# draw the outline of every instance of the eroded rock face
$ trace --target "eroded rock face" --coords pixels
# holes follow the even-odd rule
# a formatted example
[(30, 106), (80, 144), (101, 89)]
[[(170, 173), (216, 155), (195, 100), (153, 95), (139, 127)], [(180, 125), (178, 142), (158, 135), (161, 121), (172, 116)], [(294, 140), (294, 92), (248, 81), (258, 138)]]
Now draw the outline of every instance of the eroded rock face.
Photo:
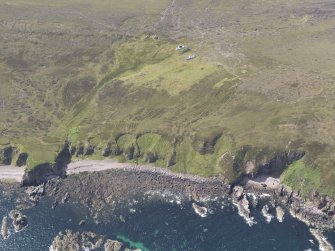
[(90, 144), (89, 144), (87, 148), (86, 147), (85, 155), (92, 155), (94, 152), (94, 146)]
[(24, 166), (26, 165), (28, 157), (28, 154), (26, 153), (20, 153), (16, 161), (16, 166), (20, 166), (18, 167)]
[(84, 155), (84, 146), (80, 145), (82, 146), (79, 146), (77, 150), (76, 157), (78, 157), (82, 155)]
[(112, 151), (111, 143), (108, 143), (106, 147), (106, 148), (103, 149), (102, 154), (104, 157), (107, 157), (111, 155)]
[(301, 159), (305, 154), (304, 152), (300, 152), (296, 151), (298, 152), (284, 152), (276, 154), (274, 157), (264, 164), (260, 165), (258, 169), (259, 174), (260, 173), (271, 174), (276, 176), (281, 174), (285, 168), (291, 164), (295, 161)]
[(148, 163), (154, 163), (158, 158), (157, 154), (155, 153), (149, 152), (147, 153), (146, 153), (145, 157), (145, 161)]
[(126, 148), (125, 155), (126, 160), (130, 160), (134, 159), (135, 148), (134, 146), (130, 146), (127, 150)]
[(12, 161), (12, 157), (13, 153), (14, 152), (13, 147), (9, 146), (10, 147), (6, 147), (3, 149), (1, 150), (0, 148), (0, 164), (6, 165), (10, 165)]
[(72, 156), (70, 151), (70, 147), (68, 142), (65, 142), (65, 143), (62, 149), (57, 156), (55, 160), (55, 167), (54, 167), (56, 172), (61, 174), (63, 173), (66, 166), (68, 164), (71, 162), (71, 158)]
[(167, 162), (167, 167), (169, 167), (175, 165), (177, 162), (177, 156), (176, 151), (173, 151), (172, 155), (171, 156)]
[(35, 166), (33, 170), (31, 171), (26, 170), (21, 183), (21, 186), (36, 186), (42, 184), (50, 179), (60, 176), (60, 177), (64, 177), (66, 170), (67, 165), (71, 162), (72, 155), (69, 143), (66, 140), (63, 147), (58, 154), (55, 159), (55, 163), (45, 163)]

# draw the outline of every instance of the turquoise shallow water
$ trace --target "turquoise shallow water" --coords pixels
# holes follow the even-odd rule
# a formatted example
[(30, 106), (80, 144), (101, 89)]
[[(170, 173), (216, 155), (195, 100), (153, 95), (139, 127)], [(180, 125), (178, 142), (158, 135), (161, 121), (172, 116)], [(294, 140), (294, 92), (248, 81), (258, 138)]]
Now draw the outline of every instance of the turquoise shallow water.
[[(0, 250), (25, 250), (30, 251), (47, 250), (54, 236), (66, 229), (71, 229), (75, 231), (90, 231), (123, 241), (133, 248), (137, 247), (143, 250), (167, 250), (199, 251), (216, 250), (318, 250), (317, 241), (313, 238), (304, 224), (286, 214), (284, 222), (279, 224), (275, 219), (269, 224), (265, 222), (259, 210), (254, 209), (253, 214), (257, 223), (250, 228), (237, 213), (236, 208), (230, 203), (226, 201), (211, 202), (206, 204), (210, 210), (210, 214), (204, 218), (197, 215), (192, 208), (191, 202), (185, 202), (180, 204), (172, 203), (158, 199), (143, 200), (139, 199), (136, 205), (123, 204), (113, 211), (107, 211), (109, 223), (95, 223), (88, 215), (87, 209), (76, 204), (69, 204), (61, 205), (53, 211), (50, 206), (50, 200), (44, 199), (38, 206), (24, 211), (29, 220), (29, 226), (23, 231), (13, 235), (7, 240), (3, 240), (0, 236)], [(0, 217), (2, 218), (14, 205), (15, 198), (8, 199), (0, 198)], [(327, 233), (329, 242), (335, 243), (335, 233)], [(83, 226), (78, 226), (78, 222), (85, 218), (87, 223)]]

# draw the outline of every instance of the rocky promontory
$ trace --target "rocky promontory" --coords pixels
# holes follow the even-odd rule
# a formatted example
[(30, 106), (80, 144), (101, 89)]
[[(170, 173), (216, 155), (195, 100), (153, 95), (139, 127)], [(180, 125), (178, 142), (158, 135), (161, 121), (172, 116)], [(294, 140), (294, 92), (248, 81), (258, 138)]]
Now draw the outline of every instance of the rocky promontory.
[(49, 251), (58, 251), (65, 250), (69, 251), (92, 250), (117, 251), (136, 251), (127, 248), (123, 243), (116, 240), (111, 240), (104, 236), (99, 235), (91, 232), (84, 232), (80, 233), (78, 232), (74, 232), (66, 229), (64, 233), (60, 232), (53, 240), (52, 244), (49, 248)]

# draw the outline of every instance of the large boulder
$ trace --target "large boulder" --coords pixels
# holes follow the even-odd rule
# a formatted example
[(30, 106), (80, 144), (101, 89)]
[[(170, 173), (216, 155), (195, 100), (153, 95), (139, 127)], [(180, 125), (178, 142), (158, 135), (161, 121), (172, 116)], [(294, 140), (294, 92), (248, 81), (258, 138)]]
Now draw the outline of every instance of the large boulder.
[(28, 223), (27, 216), (22, 214), (22, 212), (18, 210), (12, 210), (9, 214), (10, 217), (13, 221), (13, 225), (16, 231), (20, 231), (25, 227), (26, 227)]
[(107, 251), (120, 251), (122, 246), (122, 243), (118, 241), (114, 240), (112, 240), (108, 239), (105, 243), (104, 246), (104, 250)]

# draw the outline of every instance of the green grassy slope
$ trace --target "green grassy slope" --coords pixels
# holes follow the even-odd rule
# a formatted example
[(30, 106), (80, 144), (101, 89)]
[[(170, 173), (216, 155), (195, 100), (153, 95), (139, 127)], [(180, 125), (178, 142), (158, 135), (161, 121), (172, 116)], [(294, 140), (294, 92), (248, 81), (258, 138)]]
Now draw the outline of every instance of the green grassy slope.
[[(101, 158), (105, 157), (141, 163), (148, 162), (177, 171), (209, 176), (216, 175), (233, 182), (245, 173), (256, 172), (278, 156), (285, 156), (291, 161), (280, 161), (284, 168), (295, 159), (291, 153), (305, 153), (303, 159), (293, 163), (282, 175), (281, 180), (308, 197), (314, 190), (331, 195), (335, 194), (335, 140), (334, 127), (335, 117), (334, 82), (335, 50), (332, 36), (335, 23), (330, 16), (334, 8), (329, 1), (319, 5), (311, 1), (296, 1), (289, 4), (278, 1), (248, 1), (247, 5), (239, 1), (199, 1), (190, 7), (185, 1), (135, 1), (58, 1), (52, 4), (36, 0), (16, 1), (0, 1), (0, 30), (3, 38), (0, 42), (0, 150), (11, 145), (29, 154), (28, 165), (31, 170), (38, 164), (52, 162), (67, 138), (71, 143), (75, 157)], [(174, 49), (181, 41), (192, 50), (184, 54)], [(198, 55), (194, 60), (184, 60), (190, 54)], [(273, 174), (279, 175), (283, 170), (271, 170)], [(3, 152), (0, 159), (5, 159)]]

